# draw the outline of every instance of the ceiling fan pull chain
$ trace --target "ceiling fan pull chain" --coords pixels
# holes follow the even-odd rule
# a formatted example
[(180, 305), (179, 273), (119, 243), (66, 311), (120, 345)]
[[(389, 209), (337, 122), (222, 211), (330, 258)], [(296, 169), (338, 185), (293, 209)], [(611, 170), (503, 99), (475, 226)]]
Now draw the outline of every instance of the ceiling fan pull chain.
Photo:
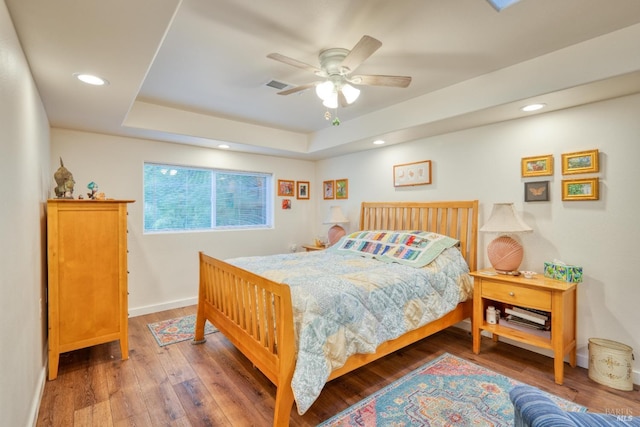
[(342, 123), (341, 122), (337, 114), (337, 107), (335, 110), (335, 117), (332, 122), (332, 125), (334, 126), (338, 126)]

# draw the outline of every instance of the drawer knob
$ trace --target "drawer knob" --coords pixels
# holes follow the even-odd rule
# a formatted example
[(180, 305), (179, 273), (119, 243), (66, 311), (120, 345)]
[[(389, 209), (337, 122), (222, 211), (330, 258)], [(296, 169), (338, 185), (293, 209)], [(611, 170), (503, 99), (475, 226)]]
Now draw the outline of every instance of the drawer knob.
[(510, 294), (509, 295), (513, 297), (514, 295), (515, 297), (515, 293), (512, 291), (508, 293)]

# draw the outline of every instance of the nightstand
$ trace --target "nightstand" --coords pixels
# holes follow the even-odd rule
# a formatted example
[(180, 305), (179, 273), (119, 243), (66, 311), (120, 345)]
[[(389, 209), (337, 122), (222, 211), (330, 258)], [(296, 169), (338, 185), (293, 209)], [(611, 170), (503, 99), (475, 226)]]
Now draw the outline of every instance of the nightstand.
[(326, 248), (322, 246), (308, 245), (302, 245), (303, 248), (308, 252), (324, 250)]
[[(554, 355), (554, 377), (557, 384), (563, 384), (564, 357), (568, 354), (570, 366), (576, 367), (576, 322), (577, 284), (564, 282), (547, 278), (539, 274), (529, 279), (519, 276), (497, 274), (492, 270), (484, 270), (470, 273), (474, 278), (473, 318), (472, 322), (473, 352), (479, 354), (481, 344), (481, 331), (485, 330), (491, 333), (495, 342), (500, 336), (538, 347), (552, 350)], [(511, 327), (508, 322), (501, 320), (499, 324), (488, 324), (485, 318), (485, 311), (488, 306), (495, 305), (499, 308), (500, 303), (519, 307), (544, 311), (550, 313), (551, 323), (551, 331), (542, 331)]]

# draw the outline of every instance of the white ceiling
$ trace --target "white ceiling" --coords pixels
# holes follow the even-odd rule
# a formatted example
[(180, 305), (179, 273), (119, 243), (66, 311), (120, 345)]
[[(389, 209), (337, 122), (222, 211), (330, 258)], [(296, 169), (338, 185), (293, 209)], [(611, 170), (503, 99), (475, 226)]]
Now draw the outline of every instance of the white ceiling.
[[(120, 0), (98, 1), (58, 0), (5, 0), (52, 126), (213, 147), (224, 141), (235, 150), (313, 159), (373, 148), (371, 142), (380, 136), (391, 144), (522, 116), (517, 107), (530, 100), (547, 102), (549, 111), (640, 91), (640, 0), (523, 0), (499, 13), (485, 0)], [(336, 111), (343, 124), (334, 128), (324, 117), (326, 110), (312, 90), (282, 97), (264, 84), (273, 79), (295, 86), (317, 80), (312, 73), (266, 58), (273, 51), (316, 66), (319, 51), (332, 47), (352, 48), (365, 33), (380, 40), (383, 46), (358, 68), (358, 74), (412, 75), (413, 81), (407, 89), (361, 86), (362, 94), (353, 106)], [(93, 72), (111, 81), (107, 87), (85, 86), (71, 76), (77, 72)]]

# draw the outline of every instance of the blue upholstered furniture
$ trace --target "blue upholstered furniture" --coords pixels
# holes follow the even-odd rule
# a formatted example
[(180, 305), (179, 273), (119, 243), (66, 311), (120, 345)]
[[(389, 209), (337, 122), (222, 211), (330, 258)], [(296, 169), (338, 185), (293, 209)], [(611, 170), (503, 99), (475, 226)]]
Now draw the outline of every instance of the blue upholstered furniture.
[(605, 414), (581, 412), (568, 412), (561, 409), (541, 391), (533, 387), (525, 385), (519, 385), (510, 390), (510, 398), (514, 407), (514, 427), (568, 427), (583, 426), (592, 427), (612, 426), (623, 427), (640, 426), (640, 413), (630, 408), (614, 408), (620, 412), (625, 412), (620, 414)]

